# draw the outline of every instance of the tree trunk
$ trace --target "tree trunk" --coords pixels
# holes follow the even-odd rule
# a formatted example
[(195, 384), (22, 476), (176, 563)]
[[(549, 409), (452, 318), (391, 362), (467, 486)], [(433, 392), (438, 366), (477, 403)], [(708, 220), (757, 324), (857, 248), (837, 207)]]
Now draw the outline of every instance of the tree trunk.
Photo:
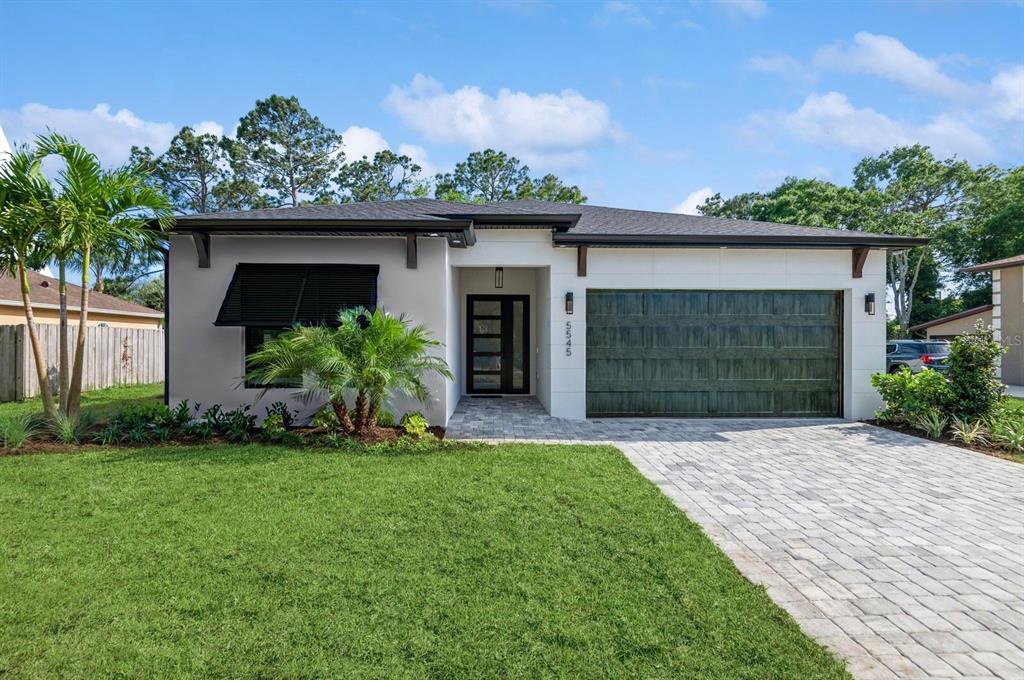
[(59, 408), (62, 413), (67, 414), (69, 383), (69, 372), (68, 323), (66, 274), (66, 261), (62, 258), (58, 262), (59, 272), (59, 362), (58, 374), (59, 390)]
[(78, 416), (80, 406), (83, 377), (89, 296), (90, 246), (87, 244), (83, 252), (81, 296), (79, 322), (74, 359), (67, 409), (68, 416), (74, 418)]
[(369, 407), (365, 392), (361, 391), (357, 393), (356, 406), (355, 433), (360, 434), (366, 431), (368, 419), (368, 413)]
[(334, 411), (340, 427), (345, 433), (351, 433), (353, 430), (353, 424), (348, 412), (347, 406), (342, 398), (331, 402)]
[(371, 430), (376, 428), (379, 414), (379, 403), (375, 401), (369, 409), (367, 423), (367, 428)]
[(47, 419), (53, 419), (57, 416), (49, 381), (48, 369), (42, 349), (36, 327), (30, 297), (30, 286), (23, 260), (19, 259), (18, 264), (18, 270), (26, 321), (36, 367), (44, 414)]

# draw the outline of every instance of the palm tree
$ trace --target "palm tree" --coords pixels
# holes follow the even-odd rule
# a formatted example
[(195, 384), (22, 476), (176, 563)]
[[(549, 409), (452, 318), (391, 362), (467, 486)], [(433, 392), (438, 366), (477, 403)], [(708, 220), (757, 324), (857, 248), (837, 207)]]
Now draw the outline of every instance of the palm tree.
[(302, 400), (307, 402), (326, 394), (342, 431), (351, 432), (353, 427), (345, 399), (345, 393), (353, 387), (352, 357), (357, 351), (358, 339), (349, 326), (332, 327), (322, 325), (305, 327), (299, 326), (273, 339), (265, 341), (259, 349), (247, 357), (248, 369), (247, 380), (266, 386), (263, 393), (274, 385), (284, 382), (302, 385), (297, 392)]
[[(444, 360), (427, 354), (428, 349), (440, 346), (424, 326), (411, 327), (404, 317), (394, 317), (381, 310), (352, 309), (341, 312), (337, 327), (327, 326), (297, 327), (266, 343), (248, 358), (250, 369), (247, 379), (269, 386), (281, 381), (302, 382), (298, 393), (304, 401), (326, 394), (343, 430), (360, 434), (376, 426), (377, 416), (391, 390), (421, 401), (428, 399), (430, 394), (422, 380), (427, 373), (437, 373), (449, 379), (453, 376)], [(355, 391), (354, 423), (346, 401), (346, 394)]]
[(453, 379), (445, 360), (428, 354), (429, 349), (442, 346), (424, 325), (411, 326), (405, 316), (394, 317), (379, 309), (369, 312), (363, 309), (352, 309), (341, 313), (341, 325), (357, 328), (361, 341), (358, 352), (353, 361), (353, 385), (357, 393), (356, 410), (356, 431), (375, 428), (379, 412), (386, 402), (389, 392), (398, 392), (424, 403), (429, 397), (429, 392), (423, 381), (424, 374), (437, 373), (448, 379)]
[(62, 236), (70, 245), (82, 269), (82, 280), (79, 321), (74, 360), (66, 405), (67, 416), (75, 417), (79, 412), (84, 364), (92, 253), (99, 246), (139, 251), (154, 247), (172, 221), (172, 207), (169, 200), (159, 190), (147, 185), (146, 170), (130, 165), (108, 171), (103, 170), (97, 158), (78, 143), (54, 133), (37, 138), (38, 157), (59, 156), (65, 163), (57, 178), (65, 221)]
[(57, 413), (49, 383), (49, 373), (34, 319), (27, 271), (29, 262), (45, 261), (50, 255), (43, 232), (44, 216), (52, 198), (52, 188), (42, 173), (40, 158), (23, 150), (16, 150), (0, 166), (0, 270), (17, 278), (20, 284), (27, 327), (36, 367), (44, 414), (49, 419), (55, 418)]

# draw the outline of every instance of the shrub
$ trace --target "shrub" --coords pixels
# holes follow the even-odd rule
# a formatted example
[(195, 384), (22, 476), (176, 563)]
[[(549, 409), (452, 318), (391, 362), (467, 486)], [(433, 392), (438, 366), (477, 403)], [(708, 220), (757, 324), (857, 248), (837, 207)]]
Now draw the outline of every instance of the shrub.
[(335, 430), (338, 426), (338, 421), (337, 416), (331, 405), (327, 404), (318, 410), (314, 415), (312, 419), (312, 424), (314, 427), (328, 430)]
[(401, 424), (406, 433), (411, 436), (417, 438), (421, 437), (427, 433), (428, 422), (420, 412), (412, 412), (403, 416)]
[(76, 444), (83, 440), (95, 421), (94, 417), (87, 411), (76, 417), (58, 412), (48, 424), (48, 431), (53, 438), (63, 444)]
[(251, 439), (251, 434), (256, 425), (256, 416), (249, 413), (251, 408), (248, 404), (222, 414), (220, 431), (227, 440), (236, 443), (247, 442)]
[(940, 415), (946, 412), (953, 397), (949, 383), (943, 375), (928, 368), (916, 374), (912, 374), (907, 367), (903, 367), (899, 372), (890, 374), (876, 374), (872, 376), (871, 381), (881, 395), (885, 403), (885, 408), (878, 413), (879, 420), (891, 420), (915, 425), (920, 417), (926, 416), (932, 411), (939, 411)]
[(27, 416), (8, 418), (0, 422), (0, 437), (5, 448), (14, 449), (20, 448), (24, 443), (38, 432), (38, 421), (35, 416), (25, 415)]
[(395, 416), (391, 411), (382, 408), (378, 412), (376, 424), (383, 427), (394, 427), (396, 423)]
[(267, 416), (263, 421), (260, 428), (263, 439), (270, 441), (277, 441), (287, 432), (282, 414), (274, 413)]
[(958, 418), (954, 418), (951, 426), (952, 438), (969, 446), (977, 444), (980, 445), (989, 445), (984, 421), (980, 420), (970, 421)]
[(1006, 417), (996, 420), (992, 425), (992, 434), (996, 443), (1011, 451), (1018, 453), (1024, 453), (1024, 417)]
[(281, 424), (285, 429), (292, 427), (294, 423), (294, 413), (290, 410), (285, 402), (281, 401), (277, 401), (266, 408), (267, 416), (278, 415), (281, 419)]
[(992, 331), (979, 322), (971, 333), (958, 336), (953, 340), (947, 360), (948, 370), (947, 374), (951, 389), (951, 402), (948, 407), (948, 412), (958, 417), (972, 419), (989, 417), (1003, 396), (1004, 388), (996, 373), (998, 361), (1005, 349), (993, 336)]
[(934, 439), (940, 439), (948, 423), (948, 418), (943, 415), (938, 409), (932, 409), (923, 413), (916, 415), (913, 422), (914, 426), (926, 433), (929, 438)]

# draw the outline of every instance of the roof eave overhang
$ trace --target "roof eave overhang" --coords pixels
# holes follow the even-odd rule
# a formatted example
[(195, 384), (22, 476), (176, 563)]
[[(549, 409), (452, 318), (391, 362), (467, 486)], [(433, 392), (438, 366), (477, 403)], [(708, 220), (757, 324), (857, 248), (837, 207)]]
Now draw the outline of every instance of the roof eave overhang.
[(981, 273), (990, 272), (996, 270), (1017, 267), (1024, 267), (1024, 262), (1014, 262), (998, 265), (978, 265), (973, 267), (969, 267), (958, 270), (962, 273)]
[[(392, 237), (396, 234), (432, 237), (445, 237), (453, 247), (468, 247), (476, 243), (476, 237), (473, 221), (464, 219), (442, 220), (362, 220), (290, 219), (281, 224), (275, 224), (276, 220), (260, 219), (178, 219), (169, 232), (175, 234), (242, 235), (301, 235), (334, 236), (356, 235), (360, 237)], [(376, 229), (380, 234), (373, 234)]]
[(552, 236), (555, 246), (628, 247), (695, 247), (786, 248), (861, 248), (904, 249), (927, 244), (929, 239), (916, 238), (872, 239), (861, 234), (846, 236), (832, 236), (824, 239), (816, 236), (775, 236), (769, 235), (757, 236), (735, 235), (675, 235), (653, 234), (642, 235), (557, 233)]
[(575, 227), (582, 215), (574, 213), (515, 214), (511, 215), (466, 213), (454, 215), (437, 215), (449, 219), (464, 219), (481, 225), (496, 226), (505, 226), (528, 225), (554, 229), (560, 232), (565, 232)]
[(941, 324), (959, 320), (981, 314), (990, 311), (994, 308), (994, 304), (988, 304), (936, 319), (910, 327), (907, 330), (912, 332), (927, 329)]

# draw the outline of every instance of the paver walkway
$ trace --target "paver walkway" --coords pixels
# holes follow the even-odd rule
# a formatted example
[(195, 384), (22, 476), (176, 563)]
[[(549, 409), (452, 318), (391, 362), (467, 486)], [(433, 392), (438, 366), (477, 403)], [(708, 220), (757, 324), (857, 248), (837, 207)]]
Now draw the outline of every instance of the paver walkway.
[(691, 420), (615, 419), (572, 421), (550, 418), (535, 400), (527, 398), (495, 399), (463, 398), (448, 427), (449, 438), (614, 444), (694, 520), (751, 581), (764, 584), (771, 598), (791, 613), (805, 631), (846, 659), (851, 672), (858, 678), (977, 677), (1024, 678), (1024, 466), (864, 424), (835, 420)]

